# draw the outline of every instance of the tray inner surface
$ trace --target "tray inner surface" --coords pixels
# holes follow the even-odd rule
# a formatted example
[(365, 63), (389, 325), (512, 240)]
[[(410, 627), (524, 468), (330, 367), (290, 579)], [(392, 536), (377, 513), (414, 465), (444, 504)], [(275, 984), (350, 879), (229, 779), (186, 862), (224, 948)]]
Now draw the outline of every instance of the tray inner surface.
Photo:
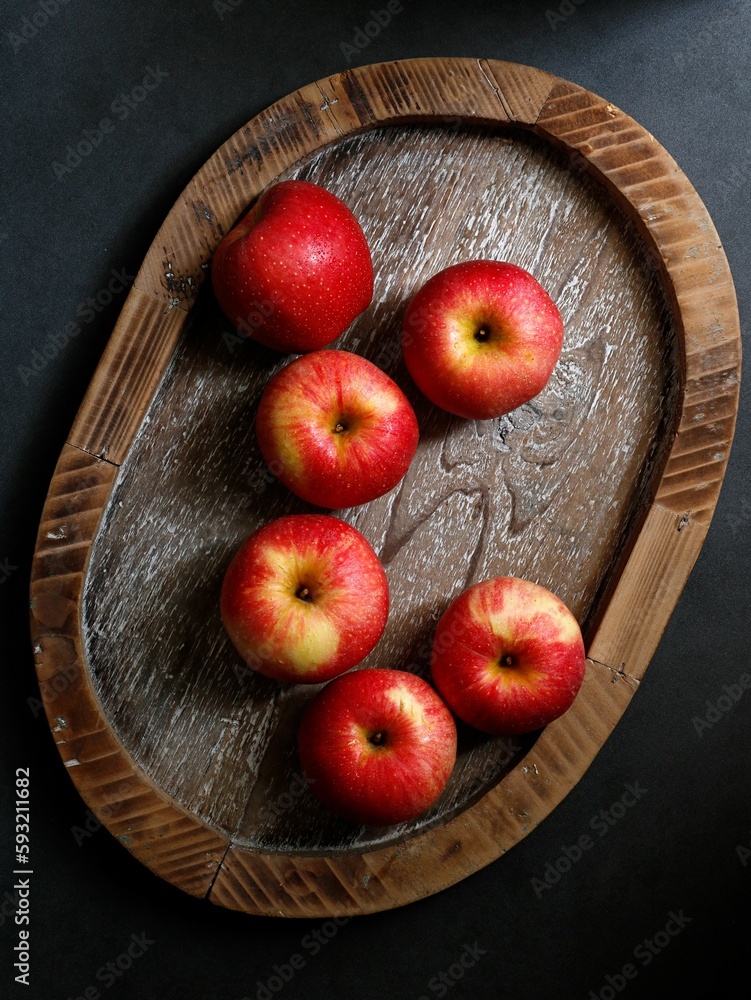
[[(528, 577), (557, 592), (586, 626), (650, 489), (674, 420), (678, 391), (674, 328), (655, 270), (637, 234), (601, 188), (544, 143), (523, 133), (438, 127), (381, 128), (338, 143), (286, 174), (318, 182), (342, 197), (360, 219), (373, 252), (377, 283), (372, 304), (334, 346), (362, 353), (397, 380), (415, 407), (421, 429), (420, 449), (403, 483), (390, 494), (361, 508), (336, 513), (363, 531), (385, 563), (391, 590), (391, 613), (385, 636), (363, 665), (407, 668), (428, 676), (429, 644), (438, 617), (452, 598), (471, 583), (502, 573)], [(439, 804), (418, 822), (384, 830), (361, 829), (330, 817), (305, 787), (296, 757), (295, 734), (301, 711), (318, 688), (280, 685), (247, 671), (224, 634), (217, 607), (224, 568), (241, 541), (260, 524), (283, 513), (314, 510), (288, 493), (266, 470), (254, 439), (254, 416), (263, 384), (288, 358), (239, 340), (219, 311), (207, 282), (142, 427), (122, 467), (92, 551), (82, 608), (88, 663), (105, 712), (122, 742), (155, 783), (216, 830), (252, 849), (287, 852), (357, 851), (390, 843), (452, 817), (517, 764), (533, 738), (510, 745), (461, 728), (458, 766)], [(421, 283), (444, 266), (480, 256), (513, 261), (534, 273), (560, 306), (566, 330), (563, 355), (547, 388), (533, 402), (498, 420), (479, 423), (454, 418), (429, 405), (413, 387), (401, 360), (398, 334), (404, 307)]]

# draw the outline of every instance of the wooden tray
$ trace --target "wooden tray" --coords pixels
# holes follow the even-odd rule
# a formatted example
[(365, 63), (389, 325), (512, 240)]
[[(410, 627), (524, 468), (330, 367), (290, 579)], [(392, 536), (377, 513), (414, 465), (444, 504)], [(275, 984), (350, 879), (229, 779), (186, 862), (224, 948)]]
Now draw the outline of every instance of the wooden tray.
[[(496, 859), (542, 820), (582, 776), (632, 698), (703, 543), (725, 469), (737, 411), (740, 363), (738, 313), (728, 264), (706, 208), (672, 159), (647, 131), (603, 98), (533, 68), (483, 60), (429, 59), (362, 67), (307, 86), (269, 108), (232, 137), (193, 178), (161, 227), (143, 263), (59, 459), (40, 525), (32, 579), (32, 623), (37, 669), (48, 718), (65, 765), (85, 801), (105, 826), (147, 867), (186, 892), (249, 913), (308, 917), (381, 911), (436, 893)], [(375, 300), (337, 344), (375, 360), (403, 386), (415, 406), (422, 431), (420, 449), (403, 485), (371, 505), (338, 513), (363, 531), (384, 560), (392, 590), (392, 613), (384, 640), (366, 662), (427, 672), (429, 643), (436, 620), (451, 598), (471, 582), (504, 572), (530, 577), (558, 592), (584, 624), (589, 659), (585, 683), (573, 709), (539, 734), (510, 743), (461, 729), (457, 770), (437, 807), (414, 824), (365, 830), (331, 818), (306, 790), (295, 755), (295, 731), (302, 708), (315, 689), (275, 684), (244, 669), (222, 631), (217, 595), (229, 557), (255, 525), (285, 512), (307, 510), (265, 471), (252, 434), (255, 408), (264, 381), (288, 359), (236, 338), (203, 282), (220, 238), (268, 184), (288, 176), (309, 178), (340, 194), (360, 218), (374, 252)], [(402, 309), (422, 280), (449, 263), (480, 256), (512, 260), (533, 271), (560, 304), (566, 327), (564, 353), (548, 388), (532, 403), (499, 420), (480, 423), (454, 419), (427, 404), (407, 378), (397, 346)]]

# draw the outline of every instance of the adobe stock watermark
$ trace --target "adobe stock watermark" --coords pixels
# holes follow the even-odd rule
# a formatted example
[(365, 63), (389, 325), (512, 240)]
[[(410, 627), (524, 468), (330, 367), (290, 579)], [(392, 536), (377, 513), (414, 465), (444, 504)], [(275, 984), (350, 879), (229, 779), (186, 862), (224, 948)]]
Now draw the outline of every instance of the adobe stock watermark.
[(665, 925), (653, 934), (651, 938), (646, 938), (633, 948), (633, 961), (626, 962), (618, 972), (606, 975), (605, 982), (597, 991), (591, 989), (586, 1000), (612, 1000), (627, 987), (629, 982), (636, 979), (641, 969), (649, 966), (682, 931), (693, 920), (680, 909), (677, 913), (671, 909)]
[[(46, 705), (51, 707), (59, 695), (63, 694), (79, 677), (79, 669), (78, 664), (75, 660), (63, 667), (51, 677), (40, 681), (40, 691), (42, 699), (32, 696), (27, 697), (27, 704), (35, 719), (43, 712)], [(67, 721), (62, 717), (57, 717), (57, 727), (53, 729), (53, 733), (61, 731), (67, 727)], [(42, 651), (38, 645), (34, 649), (35, 654)]]
[(21, 898), (17, 890), (14, 896), (6, 890), (0, 902), (0, 929), (4, 926), (7, 920), (14, 918), (20, 907)]
[(154, 945), (155, 941), (147, 937), (146, 932), (138, 934), (132, 933), (128, 943), (122, 952), (101, 966), (94, 975), (96, 982), (87, 986), (74, 997), (70, 995), (66, 1000), (100, 1000), (103, 994), (101, 990), (97, 984), (101, 984), (103, 989), (109, 989), (118, 982), (133, 965), (135, 961), (144, 955), (150, 947)]
[(271, 642), (265, 642), (256, 647), (254, 650), (250, 650), (245, 660), (233, 662), (233, 673), (240, 682), (247, 678), (257, 676), (258, 668), (262, 666), (265, 660), (269, 659), (275, 655), (275, 648)]
[(273, 459), (269, 464), (264, 463), (256, 469), (246, 478), (246, 483), (251, 493), (256, 497), (264, 493), (267, 488), (277, 482), (279, 475), (283, 472), (284, 464), (280, 459)]
[(467, 798), (471, 798), (486, 787), (488, 781), (487, 766), (492, 765), (496, 772), (510, 763), (523, 748), (523, 744), (513, 737), (499, 739), (488, 760), (483, 762), (485, 766), (485, 774), (479, 777), (471, 784), (466, 793)]
[(308, 779), (303, 772), (296, 772), (292, 777), (285, 791), (281, 792), (273, 801), (264, 803), (258, 810), (258, 816), (267, 821), (272, 821), (283, 816), (291, 811), (306, 792), (312, 779)]
[(751, 522), (751, 500), (743, 496), (740, 503), (738, 511), (728, 512), (726, 519), (731, 532), (734, 537)]
[(38, 35), (40, 31), (57, 15), (61, 8), (66, 6), (71, 0), (39, 0), (33, 12), (23, 17), (16, 31), (8, 31), (6, 36), (15, 54)]
[(244, 2), (244, 0), (214, 0), (212, 5), (215, 12), (221, 21), (230, 13), (234, 13)]
[(114, 133), (117, 122), (123, 122), (159, 88), (163, 80), (168, 78), (169, 73), (158, 65), (154, 68), (146, 66), (143, 78), (127, 91), (122, 91), (112, 100), (109, 111), (115, 118), (104, 117), (92, 128), (85, 128), (74, 144), (69, 144), (66, 148), (64, 157), (60, 160), (54, 160), (50, 166), (57, 180), (61, 181), (76, 170), (102, 143), (105, 136)]
[(417, 1000), (429, 1000), (433, 997), (441, 998), (446, 997), (451, 989), (464, 978), (466, 972), (472, 969), (477, 965), (481, 958), (487, 955), (487, 951), (475, 940), (474, 944), (465, 944), (461, 953), (446, 969), (442, 970), (428, 981), (427, 988), (429, 992), (421, 995)]
[(740, 844), (736, 846), (736, 853), (743, 867), (747, 867), (751, 858), (751, 831), (749, 831), (749, 839), (747, 844)]
[(26, 387), (33, 377), (47, 368), (67, 346), (69, 342), (79, 336), (85, 326), (89, 324), (117, 297), (127, 290), (135, 279), (135, 275), (128, 274), (124, 267), (118, 270), (112, 269), (109, 281), (93, 295), (89, 296), (77, 305), (75, 314), (81, 322), (69, 321), (60, 332), (49, 334), (40, 348), (33, 350), (28, 364), (17, 366), (18, 375)]
[(253, 300), (250, 312), (240, 320), (234, 331), (224, 331), (222, 337), (223, 341), (232, 355), (238, 347), (246, 345), (257, 330), (265, 324), (275, 311), (274, 303), (270, 299)]
[(715, 724), (723, 719), (741, 699), (746, 691), (751, 688), (751, 674), (745, 672), (733, 683), (723, 685), (721, 694), (713, 700), (708, 699), (705, 703), (706, 711), (700, 716), (692, 716), (692, 725), (699, 738), (703, 737), (705, 730), (711, 730)]
[(11, 562), (9, 557), (5, 557), (0, 563), (0, 586), (7, 581), (19, 567)]
[[(386, 341), (380, 346), (377, 354), (371, 359), (372, 363), (382, 370), (388, 373), (396, 364), (400, 359), (402, 355), (402, 348), (401, 343), (397, 338)], [(351, 350), (356, 350), (354, 345)]]
[(339, 46), (348, 64), (362, 53), (371, 43), (377, 37), (389, 26), (393, 18), (404, 11), (404, 5), (402, 0), (388, 0), (385, 6), (380, 10), (371, 9), (369, 13), (371, 18), (360, 27), (356, 28), (350, 41), (342, 41)]
[(113, 802), (100, 808), (100, 815), (103, 819), (98, 818), (90, 808), (86, 811), (84, 820), (82, 825), (74, 824), (70, 829), (77, 846), (81, 847), (83, 843), (95, 835), (104, 825), (103, 821), (114, 815), (122, 808), (123, 800), (130, 796), (133, 789), (130, 781), (123, 781), (118, 787), (115, 793), (116, 797)]
[(298, 951), (293, 952), (286, 962), (273, 964), (271, 974), (264, 979), (257, 979), (255, 992), (252, 997), (246, 996), (241, 1000), (272, 1000), (297, 973), (306, 967), (310, 958), (316, 956), (336, 937), (340, 930), (350, 922), (351, 917), (336, 917), (325, 921), (321, 926), (306, 934), (301, 938)]
[[(416, 658), (402, 669), (414, 671), (432, 657), (433, 653), (440, 655), (446, 652), (453, 644), (465, 634), (466, 626), (457, 619), (451, 622), (450, 627), (443, 629), (440, 636), (436, 639), (432, 633), (428, 640), (422, 643), (417, 651)], [(434, 621), (441, 617), (441, 613), (436, 608), (431, 616)]]
[[(740, 190), (748, 185), (751, 180), (751, 156), (738, 164), (732, 164), (723, 172), (722, 176), (714, 180), (714, 187), (725, 201)], [(749, 501), (744, 498), (744, 502), (747, 508), (745, 512), (748, 516)]]
[(738, 30), (740, 26), (733, 23), (748, 7), (748, 0), (737, 0), (733, 7), (721, 15), (706, 23), (698, 30), (692, 31), (690, 43), (683, 49), (672, 54), (673, 63), (678, 69), (682, 69), (698, 60), (706, 48), (716, 39), (726, 38), (734, 30)]
[(587, 0), (562, 0), (556, 10), (548, 9), (545, 13), (546, 19), (551, 30), (556, 31), (559, 25), (568, 21)]
[[(541, 877), (530, 878), (530, 884), (537, 898), (541, 898), (544, 892), (553, 888), (597, 842), (588, 832), (583, 832), (572, 845), (562, 846), (560, 855), (553, 861), (548, 860)], [(625, 784), (623, 794), (606, 809), (601, 809), (590, 818), (588, 827), (600, 839), (605, 838), (610, 831), (649, 791), (637, 782)]]

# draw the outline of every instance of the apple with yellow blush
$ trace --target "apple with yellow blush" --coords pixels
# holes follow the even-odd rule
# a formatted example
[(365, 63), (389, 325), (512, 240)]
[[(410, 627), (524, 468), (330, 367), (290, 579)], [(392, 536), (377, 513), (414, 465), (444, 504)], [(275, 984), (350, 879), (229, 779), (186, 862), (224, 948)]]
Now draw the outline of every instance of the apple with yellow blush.
[(471, 586), (454, 599), (437, 623), (431, 655), (431, 673), (434, 684), (452, 711), (467, 724), (494, 735), (515, 735), (536, 731), (564, 714), (574, 702), (584, 679), (586, 662), (584, 642), (578, 621), (562, 600), (546, 588), (528, 580), (508, 576), (494, 578)]
[(385, 628), (389, 606), (389, 590), (385, 572), (372, 546), (358, 530), (338, 518), (324, 514), (295, 514), (274, 519), (253, 532), (239, 548), (225, 572), (220, 599), (221, 618), (229, 636), (245, 663), (260, 673), (283, 682), (321, 683), (355, 666), (374, 648)]
[(459, 263), (437, 273), (421, 286), (410, 302), (403, 317), (402, 352), (409, 373), (422, 393), (437, 406), (467, 419), (490, 419), (507, 413), (534, 398), (547, 385), (561, 352), (564, 334), (562, 317), (551, 297), (531, 273), (510, 262), (480, 259)]
[(282, 368), (266, 385), (257, 410), (256, 431), (262, 455), (279, 480), (300, 498), (320, 507), (334, 509), (357, 506), (380, 497), (395, 487), (405, 475), (417, 448), (419, 432), (416, 416), (408, 399), (394, 381), (373, 363), (354, 353), (340, 350), (321, 350), (302, 356)]

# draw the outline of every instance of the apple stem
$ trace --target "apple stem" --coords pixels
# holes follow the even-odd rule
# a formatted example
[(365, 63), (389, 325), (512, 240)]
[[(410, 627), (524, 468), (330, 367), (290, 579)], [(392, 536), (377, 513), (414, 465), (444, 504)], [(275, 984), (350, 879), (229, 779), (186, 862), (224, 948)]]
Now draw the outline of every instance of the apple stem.
[(310, 601), (310, 592), (309, 588), (303, 585), (297, 589), (295, 596), (301, 600), (306, 601)]
[(340, 422), (337, 422), (337, 423), (334, 428), (334, 432), (337, 433), (341, 433), (345, 431), (346, 430), (346, 426)]
[(509, 667), (514, 665), (514, 658), (508, 654), (501, 657), (500, 661), (500, 665)]
[(377, 746), (384, 745), (386, 738), (385, 733), (378, 731), (370, 736), (369, 740), (373, 745)]
[(489, 339), (490, 333), (489, 328), (485, 326), (481, 326), (474, 334), (475, 339), (479, 342), (485, 342)]

